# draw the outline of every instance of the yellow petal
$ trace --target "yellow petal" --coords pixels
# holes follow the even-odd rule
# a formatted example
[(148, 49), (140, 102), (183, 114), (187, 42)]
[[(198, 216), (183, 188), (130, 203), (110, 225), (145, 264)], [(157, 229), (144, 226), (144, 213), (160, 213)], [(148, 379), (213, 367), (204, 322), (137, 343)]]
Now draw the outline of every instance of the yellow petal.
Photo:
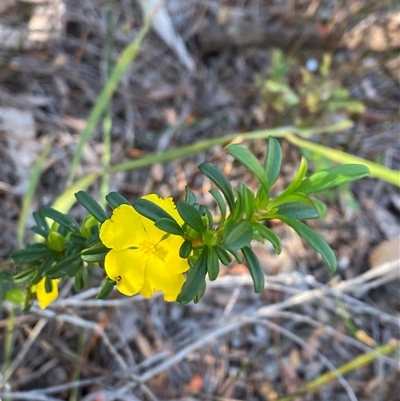
[(166, 301), (175, 301), (181, 290), (182, 286), (184, 282), (184, 278), (183, 274), (171, 274), (168, 270), (167, 265), (158, 258), (152, 255), (150, 257), (145, 270), (145, 275), (153, 289), (162, 291)]
[(101, 241), (106, 247), (118, 250), (128, 249), (128, 248), (137, 246), (138, 243), (146, 234), (141, 223), (141, 217), (132, 206), (124, 204), (115, 209), (110, 219), (106, 220), (102, 225), (100, 229), (100, 237)]
[(180, 258), (179, 254), (179, 250), (183, 242), (184, 241), (182, 237), (171, 235), (167, 239), (163, 241), (159, 244), (159, 248), (167, 251), (164, 260), (166, 267), (167, 271), (171, 274), (176, 274), (183, 273), (189, 270), (189, 264), (187, 260)]
[(58, 285), (59, 279), (53, 279), (52, 282), (52, 291), (49, 293), (46, 292), (45, 285), (45, 278), (42, 278), (36, 286), (36, 294), (39, 305), (42, 309), (44, 309), (50, 304), (56, 300), (58, 296)]
[(146, 298), (151, 298), (151, 297), (155, 291), (155, 290), (151, 285), (149, 281), (145, 275), (144, 280), (141, 290), (140, 288), (140, 293)]
[(118, 251), (112, 250), (108, 252), (105, 258), (105, 270), (109, 278), (116, 281), (118, 290), (122, 293), (129, 296), (135, 295), (142, 288), (144, 280), (144, 272), (146, 264), (147, 264), (148, 256), (139, 250), (132, 250), (131, 249)]

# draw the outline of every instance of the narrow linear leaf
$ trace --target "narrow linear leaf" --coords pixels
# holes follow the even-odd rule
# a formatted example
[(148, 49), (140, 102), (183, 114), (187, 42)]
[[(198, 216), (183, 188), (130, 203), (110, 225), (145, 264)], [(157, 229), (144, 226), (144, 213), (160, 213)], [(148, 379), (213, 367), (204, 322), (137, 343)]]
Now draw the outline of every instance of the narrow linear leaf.
[(296, 190), (305, 194), (310, 194), (323, 191), (339, 185), (345, 183), (365, 177), (369, 175), (369, 170), (365, 165), (351, 164), (346, 164), (317, 172), (304, 180)]
[(264, 288), (264, 275), (259, 261), (253, 250), (249, 247), (242, 248), (242, 252), (253, 281), (254, 287), (254, 291), (257, 293), (261, 292)]
[(274, 248), (275, 252), (279, 255), (282, 251), (282, 247), (280, 239), (274, 231), (260, 223), (256, 223), (252, 225), (256, 229), (262, 237), (270, 242)]
[(201, 283), (197, 292), (193, 300), (195, 304), (197, 304), (203, 296), (205, 292), (206, 288), (206, 282), (205, 278), (204, 278)]
[(243, 262), (243, 258), (242, 254), (238, 251), (229, 250), (229, 252), (233, 255), (235, 259), (238, 264), (242, 264)]
[(87, 256), (92, 255), (103, 254), (107, 253), (110, 249), (105, 247), (104, 245), (99, 245), (101, 246), (97, 246), (82, 250), (80, 254), (82, 255), (80, 256)]
[(313, 198), (309, 198), (312, 202), (314, 206), (318, 212), (320, 218), (322, 218), (326, 216), (327, 210), (327, 206), (321, 201), (317, 199)]
[(219, 273), (219, 260), (217, 252), (213, 247), (209, 247), (208, 249), (207, 256), (207, 270), (209, 278), (212, 281), (216, 279), (218, 277)]
[(155, 226), (161, 230), (174, 235), (184, 236), (184, 233), (180, 225), (174, 220), (163, 218), (161, 218), (161, 219), (155, 222)]
[(308, 164), (307, 160), (303, 157), (302, 156), (301, 160), (298, 171), (297, 171), (296, 175), (293, 180), (285, 190), (280, 194), (278, 198), (282, 198), (295, 191), (298, 192), (298, 188), (305, 176), (308, 168)]
[(312, 205), (301, 202), (288, 202), (278, 206), (277, 211), (278, 214), (287, 216), (296, 219), (314, 219), (320, 217), (318, 212), (316, 208)]
[(37, 234), (45, 238), (47, 238), (49, 231), (47, 231), (43, 228), (39, 226), (33, 226), (32, 228), (31, 226), (31, 231), (32, 231)]
[(109, 218), (109, 217), (102, 207), (97, 203), (93, 197), (86, 192), (84, 191), (80, 191), (75, 194), (76, 200), (97, 220), (101, 223), (102, 223)]
[(49, 275), (52, 279), (57, 278), (61, 278), (65, 276), (70, 277), (74, 277), (79, 270), (83, 267), (83, 261), (80, 259), (76, 259), (76, 260), (63, 267), (63, 268)]
[(221, 216), (220, 225), (222, 225), (226, 218), (227, 208), (226, 209), (226, 204), (219, 190), (214, 188), (215, 189), (211, 189), (209, 192), (214, 198), (220, 210)]
[(154, 203), (146, 199), (139, 198), (132, 205), (137, 212), (143, 216), (155, 222), (163, 218), (175, 221), (172, 216), (163, 209)]
[(130, 202), (122, 195), (117, 192), (110, 192), (105, 198), (106, 198), (106, 200), (113, 209), (114, 209), (123, 204), (131, 205), (130, 204)]
[(116, 282), (106, 277), (99, 292), (96, 297), (96, 299), (103, 299), (107, 297), (113, 290), (116, 284)]
[(238, 144), (229, 145), (226, 149), (229, 154), (230, 154), (256, 176), (268, 195), (270, 188), (270, 184), (268, 180), (268, 177), (266, 172), (252, 152), (248, 149)]
[(14, 263), (21, 264), (34, 262), (44, 258), (55, 252), (45, 246), (42, 248), (38, 248), (36, 249), (31, 247), (13, 252), (10, 256), (10, 260)]
[(185, 201), (192, 205), (197, 202), (196, 197), (196, 196), (192, 190), (186, 185), (185, 188)]
[(47, 231), (49, 230), (49, 226), (45, 218), (40, 211), (34, 211), (32, 215), (38, 227), (39, 227)]
[(75, 264), (73, 263), (81, 259), (81, 255), (78, 253), (75, 254), (71, 255), (63, 259), (54, 265), (49, 268), (45, 273), (47, 275), (51, 276), (58, 273), (60, 271), (69, 266)]
[(243, 191), (244, 198), (243, 200), (247, 219), (251, 219), (254, 213), (255, 209), (255, 198), (253, 193), (246, 185)]
[(245, 246), (249, 245), (252, 238), (253, 230), (251, 225), (247, 220), (243, 220), (237, 223), (233, 222), (228, 222), (224, 229), (224, 233), (223, 240), (226, 247), (229, 251), (237, 251)]
[(43, 277), (46, 273), (46, 272), (53, 264), (56, 260), (59, 255), (55, 254), (57, 253), (53, 253), (49, 255), (48, 256), (40, 266), (38, 270), (38, 275), (39, 277)]
[(199, 213), (194, 206), (184, 201), (182, 201), (177, 204), (177, 210), (179, 214), (185, 222), (188, 225), (195, 230), (201, 234), (204, 230), (202, 219)]
[(86, 240), (85, 244), (85, 248), (87, 248), (91, 247), (96, 244), (100, 242), (99, 234), (98, 232), (94, 234), (93, 234)]
[(187, 275), (186, 280), (183, 285), (181, 292), (177, 298), (177, 302), (182, 304), (186, 304), (193, 300), (200, 288), (207, 272), (207, 248), (204, 248), (202, 252), (194, 264), (189, 271)]
[(267, 152), (264, 164), (264, 169), (267, 175), (268, 181), (271, 186), (275, 183), (279, 175), (281, 169), (282, 157), (282, 150), (279, 141), (272, 137), (268, 137), (268, 145)]
[(189, 240), (185, 240), (182, 244), (179, 251), (179, 256), (183, 259), (185, 259), (189, 257), (191, 252), (192, 252), (192, 242)]
[(337, 265), (337, 261), (334, 253), (324, 238), (318, 233), (305, 224), (289, 217), (281, 215), (276, 215), (276, 217), (287, 224), (291, 227), (296, 231), (298, 235), (305, 239), (322, 257), (326, 263), (329, 271), (332, 275), (336, 271)]
[(222, 246), (218, 245), (217, 244), (214, 248), (217, 253), (219, 259), (223, 265), (227, 266), (231, 263), (232, 259), (230, 255)]
[(71, 231), (79, 232), (79, 226), (75, 219), (71, 216), (69, 215), (65, 215), (54, 209), (50, 207), (45, 207), (40, 210), (40, 211), (43, 215), (53, 220), (66, 228)]
[(232, 188), (230, 184), (220, 170), (211, 164), (207, 163), (201, 163), (198, 168), (201, 172), (206, 176), (220, 189), (226, 200), (230, 209), (233, 210), (234, 202), (234, 196)]
[(70, 237), (71, 241), (75, 243), (76, 244), (80, 245), (84, 245), (85, 244), (87, 239), (82, 235), (77, 233), (72, 233)]

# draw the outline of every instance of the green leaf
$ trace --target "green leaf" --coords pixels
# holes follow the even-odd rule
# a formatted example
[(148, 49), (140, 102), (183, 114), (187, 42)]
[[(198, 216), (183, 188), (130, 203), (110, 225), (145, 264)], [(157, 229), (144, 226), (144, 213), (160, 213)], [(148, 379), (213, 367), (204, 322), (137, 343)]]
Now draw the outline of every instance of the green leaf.
[(185, 240), (182, 244), (179, 251), (179, 256), (183, 259), (185, 259), (189, 257), (191, 252), (192, 252), (192, 242), (189, 240)]
[(71, 233), (70, 238), (70, 240), (76, 244), (80, 245), (84, 245), (85, 244), (87, 239), (82, 235), (77, 233)]
[(229, 253), (220, 245), (216, 245), (214, 248), (217, 253), (219, 259), (223, 265), (227, 266), (231, 263), (232, 259)]
[(116, 285), (116, 282), (106, 277), (100, 290), (96, 297), (96, 299), (103, 299), (107, 297), (113, 290), (115, 285)]
[(81, 251), (81, 258), (83, 261), (90, 262), (99, 262), (104, 260), (105, 256), (109, 251), (109, 249), (102, 245), (101, 246), (97, 246)]
[(280, 215), (277, 215), (276, 217), (287, 224), (291, 227), (296, 231), (298, 235), (305, 239), (322, 257), (326, 263), (331, 274), (335, 273), (337, 266), (337, 261), (335, 255), (333, 251), (323, 237), (305, 224), (289, 217)]
[(199, 165), (199, 170), (213, 182), (220, 189), (226, 200), (231, 211), (233, 210), (234, 202), (234, 196), (232, 188), (230, 184), (220, 170), (214, 166), (208, 163), (204, 163)]
[(72, 216), (63, 214), (56, 210), (50, 207), (45, 207), (40, 210), (41, 214), (53, 220), (69, 230), (73, 232), (79, 232), (79, 226), (75, 219)]
[(49, 227), (45, 217), (43, 216), (41, 212), (35, 211), (32, 214), (35, 221), (38, 227), (40, 227), (46, 231), (49, 231)]
[(49, 268), (45, 273), (48, 276), (55, 278), (54, 275), (56, 275), (60, 272), (65, 268), (74, 265), (75, 263), (76, 262), (81, 260), (81, 256), (79, 253), (75, 253), (63, 259), (54, 265)]
[(107, 199), (106, 200), (113, 209), (117, 208), (118, 207), (123, 204), (131, 205), (130, 204), (130, 203), (124, 196), (117, 192), (110, 192), (105, 198)]
[(255, 209), (255, 198), (253, 193), (248, 187), (244, 186), (243, 192), (244, 198), (243, 200), (246, 213), (246, 217), (248, 220), (251, 219), (254, 213)]
[(89, 248), (96, 244), (100, 242), (99, 233), (97, 232), (93, 234), (88, 238), (87, 239), (85, 243), (85, 248)]
[(212, 281), (216, 279), (218, 277), (219, 273), (219, 260), (217, 251), (212, 247), (208, 247), (207, 258), (207, 270), (209, 278)]
[(221, 216), (220, 225), (222, 225), (226, 218), (227, 208), (226, 209), (226, 204), (219, 190), (214, 188), (215, 189), (211, 189), (209, 192), (214, 198), (219, 208)]
[(179, 214), (185, 222), (185, 223), (196, 231), (200, 233), (202, 233), (204, 230), (202, 219), (199, 213), (194, 206), (184, 201), (182, 201), (177, 204), (177, 210)]
[(29, 247), (25, 249), (14, 251), (10, 256), (10, 260), (14, 263), (20, 264), (27, 263), (31, 263), (42, 259), (48, 256), (54, 252), (45, 245), (43, 244), (36, 244), (41, 246), (35, 247)]
[(322, 218), (326, 216), (327, 210), (327, 206), (321, 201), (317, 199), (313, 198), (312, 199), (310, 198), (319, 215), (320, 218)]
[(243, 258), (242, 254), (238, 251), (229, 250), (229, 252), (233, 255), (235, 259), (238, 264), (242, 264), (243, 262)]
[(75, 276), (74, 285), (75, 290), (78, 291), (82, 290), (85, 286), (86, 281), (88, 277), (88, 270), (83, 265), (77, 272)]
[(267, 175), (268, 181), (271, 187), (275, 183), (279, 175), (281, 167), (282, 159), (282, 150), (278, 140), (270, 136), (268, 139), (268, 145), (267, 152), (264, 164), (264, 169)]
[(309, 194), (323, 191), (344, 183), (359, 179), (369, 175), (369, 170), (365, 165), (351, 164), (346, 164), (317, 172), (304, 180), (296, 190), (305, 194)]
[(84, 191), (80, 191), (75, 194), (76, 200), (94, 217), (101, 223), (102, 223), (109, 218), (109, 217), (104, 210), (94, 199), (94, 198)]
[(51, 293), (52, 289), (53, 289), (53, 285), (50, 277), (46, 276), (45, 279), (45, 292), (47, 293)]
[(230, 217), (229, 216), (229, 220), (233, 222), (236, 221), (236, 222), (243, 219), (246, 211), (245, 206), (245, 196), (243, 193), (242, 189), (244, 184), (240, 185), (239, 183), (239, 186), (236, 192), (237, 194), (236, 200), (234, 206), (234, 208)]
[(223, 241), (226, 247), (229, 251), (235, 251), (240, 249), (245, 246), (249, 245), (252, 238), (253, 230), (251, 224), (247, 220), (243, 220), (237, 223), (235, 222), (228, 222), (224, 229)]
[(256, 223), (252, 225), (256, 231), (257, 230), (262, 237), (267, 240), (273, 245), (275, 251), (278, 255), (282, 252), (282, 247), (280, 239), (276, 234), (274, 231), (260, 223)]
[[(36, 269), (29, 267), (29, 268), (21, 270), (16, 273), (12, 276), (12, 281), (16, 284), (21, 284), (31, 280), (36, 273)], [(0, 274), (0, 280), (2, 279)]]
[(43, 228), (39, 226), (33, 226), (32, 228), (31, 226), (31, 231), (32, 231), (37, 234), (45, 238), (47, 238), (49, 231), (48, 231)]
[(206, 281), (207, 280), (203, 279), (195, 296), (193, 300), (195, 304), (196, 303), (197, 304), (203, 296), (205, 292), (206, 288)]
[(81, 259), (77, 259), (76, 261), (70, 264), (57, 272), (49, 276), (53, 279), (56, 278), (69, 277), (71, 278), (75, 276), (79, 270), (83, 268), (83, 262)]
[(264, 275), (259, 261), (253, 250), (249, 247), (242, 248), (242, 252), (253, 281), (254, 287), (254, 291), (257, 293), (261, 292), (264, 288)]
[(192, 205), (196, 203), (196, 196), (192, 190), (186, 185), (185, 188), (185, 201)]
[(137, 212), (143, 216), (155, 222), (163, 218), (175, 221), (172, 216), (159, 206), (149, 200), (140, 198), (135, 201), (132, 205)]
[(299, 219), (312, 219), (320, 217), (318, 212), (315, 207), (305, 203), (301, 202), (290, 202), (279, 205), (277, 209), (277, 214), (284, 215), (292, 218)]
[(38, 269), (37, 273), (40, 278), (43, 277), (53, 264), (60, 255), (56, 253), (53, 253), (49, 255), (48, 256), (43, 262)]
[(165, 218), (161, 218), (161, 219), (155, 222), (155, 226), (161, 230), (174, 235), (184, 236), (184, 233), (180, 225), (174, 220)]
[(242, 146), (238, 144), (234, 144), (227, 147), (227, 152), (230, 154), (256, 176), (268, 195), (271, 186), (268, 180), (267, 174), (257, 159), (254, 155), (249, 149)]
[(204, 248), (202, 252), (189, 271), (180, 293), (176, 301), (182, 304), (187, 304), (192, 301), (198, 292), (201, 287), (206, 275), (207, 271), (207, 248)]
[(299, 186), (304, 178), (308, 168), (308, 164), (307, 159), (303, 158), (302, 156), (301, 160), (298, 171), (297, 171), (296, 175), (293, 180), (285, 190), (280, 194), (278, 198), (282, 198), (295, 191)]

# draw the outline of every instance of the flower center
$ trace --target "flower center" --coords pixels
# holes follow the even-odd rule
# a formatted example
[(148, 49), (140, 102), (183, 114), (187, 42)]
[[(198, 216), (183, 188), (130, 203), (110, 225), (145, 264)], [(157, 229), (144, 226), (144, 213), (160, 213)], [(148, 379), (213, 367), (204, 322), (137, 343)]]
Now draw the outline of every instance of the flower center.
[(138, 248), (145, 253), (149, 255), (156, 252), (156, 245), (155, 245), (151, 242), (149, 240), (145, 239), (140, 243)]
[(166, 250), (161, 246), (159, 244), (155, 244), (150, 241), (146, 239), (140, 243), (138, 248), (143, 252), (148, 255), (148, 256), (153, 255), (157, 257), (162, 260), (164, 259), (167, 254), (167, 250)]

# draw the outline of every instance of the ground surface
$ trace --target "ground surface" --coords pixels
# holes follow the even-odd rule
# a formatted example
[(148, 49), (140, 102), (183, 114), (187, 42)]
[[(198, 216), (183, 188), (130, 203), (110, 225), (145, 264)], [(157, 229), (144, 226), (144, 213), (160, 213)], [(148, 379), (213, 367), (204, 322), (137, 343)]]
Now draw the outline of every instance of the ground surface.
[[(12, 392), (7, 399), (52, 400), (273, 400), (298, 390), (302, 385), (349, 362), (378, 346), (392, 344), (399, 339), (400, 288), (398, 275), (400, 191), (395, 186), (373, 179), (365, 179), (338, 193), (328, 193), (329, 212), (324, 221), (310, 223), (322, 233), (338, 255), (339, 274), (331, 281), (323, 263), (291, 230), (280, 224), (272, 227), (282, 238), (285, 250), (278, 258), (267, 245), (256, 248), (268, 279), (263, 294), (254, 294), (246, 266), (231, 266), (208, 290), (198, 305), (167, 304), (161, 299), (124, 298), (115, 293), (106, 301), (93, 301), (96, 290), (75, 294), (72, 283), (65, 283), (58, 301), (44, 311), (35, 307), (27, 315), (16, 311), (12, 335), (6, 343), (5, 330), (10, 321), (10, 304), (3, 305), (0, 325), (2, 345), (12, 352), (11, 365), (2, 372), (2, 391)], [(296, 60), (289, 79), (294, 87), (307, 60), (322, 60), (322, 52), (316, 42), (368, 18), (362, 42), (353, 47), (350, 40), (322, 42), (334, 52), (331, 78), (338, 81), (367, 106), (361, 115), (349, 115), (356, 125), (343, 133), (314, 136), (314, 140), (399, 170), (399, 70), (396, 66), (399, 43), (389, 35), (382, 46), (373, 45), (367, 33), (392, 9), (389, 1), (377, 6), (375, 2), (273, 1), (169, 1), (165, 2), (178, 34), (185, 41), (188, 53), (178, 57), (153, 30), (146, 36), (141, 51), (113, 98), (112, 164), (226, 134), (293, 124), (290, 114), (278, 113), (264, 105), (255, 77), (267, 77), (274, 43)], [(22, 2), (9, 0), (3, 3), (0, 83), (1, 103), (0, 257), (5, 259), (16, 246), (16, 228), (22, 200), (28, 188), (32, 166), (47, 141), (51, 141), (51, 151), (32, 204), (32, 211), (52, 203), (63, 190), (79, 134), (106, 78), (107, 15), (112, 8), (114, 20), (113, 60), (135, 38), (142, 24), (141, 11), (136, 1), (74, 1)], [(205, 160), (215, 163), (236, 183), (243, 181), (254, 187), (254, 180), (228, 158), (221, 147), (214, 148), (162, 165), (112, 175), (111, 187), (132, 200), (150, 191), (181, 200), (185, 184), (190, 186), (205, 204), (210, 204), (209, 182), (200, 175), (196, 166)], [(298, 396), (295, 400), (353, 400), (374, 401), (399, 399), (398, 353), (393, 353)], [(84, 175), (101, 167), (102, 142), (99, 124), (85, 151), (78, 175)], [(298, 150), (283, 140), (284, 166), (275, 191), (281, 191), (293, 175), (301, 157)], [(226, 38), (226, 27), (243, 25), (276, 27), (275, 35), (259, 40), (254, 33)], [(245, 142), (261, 159), (265, 153), (265, 141)], [(217, 45), (210, 49), (206, 32), (223, 31)], [(284, 36), (290, 31), (307, 32), (301, 41)], [(74, 206), (72, 213), (80, 220), (84, 211)], [(90, 188), (91, 195), (98, 196), (98, 184)], [(99, 285), (101, 275), (93, 277), (93, 286)], [(311, 167), (319, 168), (322, 162), (314, 159)]]

